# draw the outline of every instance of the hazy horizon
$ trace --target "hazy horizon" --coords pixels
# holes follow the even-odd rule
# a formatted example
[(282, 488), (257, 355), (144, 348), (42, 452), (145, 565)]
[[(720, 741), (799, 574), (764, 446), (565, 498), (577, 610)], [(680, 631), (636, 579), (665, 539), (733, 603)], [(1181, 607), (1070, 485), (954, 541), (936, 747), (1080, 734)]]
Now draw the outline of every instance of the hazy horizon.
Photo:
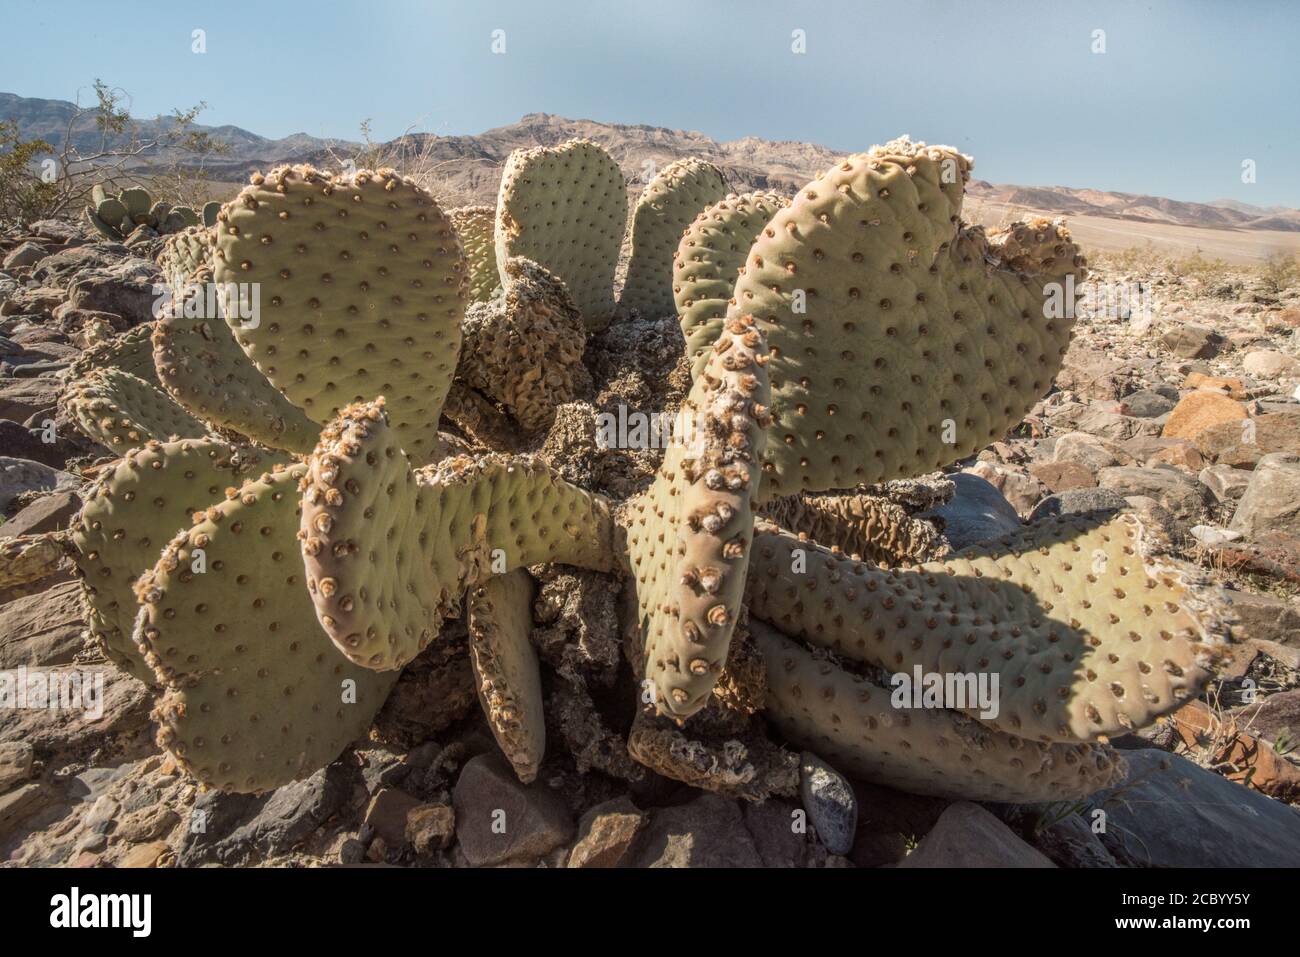
[[(975, 176), (995, 183), (1097, 189), (1204, 203), (1232, 200), (1260, 207), (1300, 208), (1300, 138), (1290, 54), (1300, 36), (1300, 7), (1264, 0), (1244, 6), (1202, 2), (1096, 3), (1083, 10), (1018, 1), (924, 0), (901, 10), (896, 4), (828, 2), (813, 11), (767, 1), (606, 6), (594, 1), (437, 3), (389, 0), (362, 7), (336, 0), (302, 8), (231, 2), (221, 7), (142, 0), (121, 16), (106, 16), (102, 4), (71, 0), (54, 9), (42, 0), (15, 0), (0, 15), (15, 43), (0, 69), (0, 88), (25, 97), (74, 101), (97, 77), (130, 93), (132, 113), (143, 119), (207, 101), (198, 122), (210, 126), (233, 125), (273, 140), (296, 133), (355, 140), (361, 120), (370, 118), (375, 140), (390, 140), (408, 131), (472, 136), (532, 113), (699, 132), (721, 142), (747, 137), (813, 143), (849, 153), (900, 135), (956, 146), (976, 158)], [(76, 49), (77, 76), (68, 76), (63, 24), (84, 23)], [(1242, 182), (1242, 163), (1253, 160), (1256, 182)], [(202, 29), (206, 53), (192, 51), (194, 31)], [(806, 53), (795, 53), (800, 30)]]

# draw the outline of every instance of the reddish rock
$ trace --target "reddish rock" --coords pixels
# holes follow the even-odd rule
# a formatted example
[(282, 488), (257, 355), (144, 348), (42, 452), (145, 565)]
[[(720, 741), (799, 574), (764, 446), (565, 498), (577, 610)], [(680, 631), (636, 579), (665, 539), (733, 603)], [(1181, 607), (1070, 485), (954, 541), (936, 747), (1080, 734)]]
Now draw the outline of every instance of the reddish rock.
[(1250, 417), (1245, 405), (1220, 393), (1205, 391), (1196, 391), (1184, 396), (1166, 420), (1162, 433), (1163, 437), (1193, 440), (1197, 434), (1206, 428), (1225, 422), (1245, 420)]

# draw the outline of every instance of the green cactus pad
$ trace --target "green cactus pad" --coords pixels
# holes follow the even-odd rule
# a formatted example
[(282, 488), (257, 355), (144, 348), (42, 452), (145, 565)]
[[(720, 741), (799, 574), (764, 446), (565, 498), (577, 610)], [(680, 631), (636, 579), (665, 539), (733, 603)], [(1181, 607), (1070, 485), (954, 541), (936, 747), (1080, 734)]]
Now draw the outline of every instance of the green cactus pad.
[[(512, 151), (503, 172), (496, 209), (495, 238), (496, 260), (501, 270), (510, 258), (523, 257), (538, 263), (564, 283), (590, 331), (605, 328), (615, 311), (613, 283), (627, 219), (628, 203), (625, 178), (614, 159), (599, 144), (578, 138), (557, 146)], [(508, 284), (508, 276), (501, 274), (502, 285)]]
[(461, 341), (460, 324), (465, 304), (466, 264), (452, 226), (428, 192), (390, 170), (335, 177), (306, 166), (279, 167), (264, 177), (259, 175), (220, 213), (213, 276), (217, 283), (260, 283), (260, 316), (246, 323), (227, 315), (238, 343), (272, 384), (316, 423), (328, 422), (346, 404), (383, 395), (403, 448), (418, 463), (429, 461), (436, 451), (438, 416), (454, 374)]
[(163, 389), (197, 418), (211, 426), (234, 431), (265, 446), (305, 455), (312, 449), (319, 436), (319, 427), (275, 389), (240, 349), (223, 318), (187, 318), (184, 300), (173, 305), (172, 314), (156, 322), (153, 340), (156, 367)]
[(91, 372), (84, 377), (69, 382), (60, 399), (62, 408), (84, 433), (111, 449), (120, 452), (140, 446), (151, 440), (166, 441), (175, 438), (201, 438), (208, 434), (207, 428), (158, 388), (135, 376), (113, 367), (105, 367)]
[(731, 194), (704, 210), (687, 226), (678, 243), (672, 266), (672, 291), (682, 330), (693, 367), (693, 375), (698, 375), (722, 326), (739, 272), (761, 230), (779, 210), (789, 204), (789, 200), (773, 192), (753, 192), (739, 195)]
[(1067, 347), (1072, 319), (1047, 317), (1050, 295), (1086, 274), (1081, 256), (1063, 226), (1042, 220), (987, 238), (981, 228), (960, 226), (961, 198), (971, 162), (955, 150), (899, 140), (840, 162), (810, 184), (763, 229), (736, 284), (728, 315), (753, 315), (770, 343), (774, 425), (764, 465), (764, 496), (842, 488), (922, 474), (962, 458), (1004, 436), (1048, 389)]
[(914, 564), (941, 557), (949, 551), (946, 540), (931, 523), (910, 516), (903, 507), (882, 496), (856, 493), (839, 495), (794, 495), (768, 501), (762, 508), (763, 515), (795, 534), (805, 534), (816, 543), (875, 564), (893, 566)]
[(351, 406), (324, 429), (304, 484), (301, 538), (309, 590), (322, 626), (342, 652), (354, 663), (378, 670), (397, 668), (410, 661), (436, 636), (444, 617), (458, 612), (464, 592), (491, 575), (539, 562), (557, 562), (608, 570), (615, 562), (611, 520), (604, 500), (557, 478), (548, 467), (532, 457), (458, 456), (414, 472), (383, 412), (382, 401)]
[(200, 216), (202, 225), (210, 229), (216, 225), (219, 213), (222, 207), (221, 203), (217, 201), (210, 201), (203, 206)]
[(470, 654), (480, 703), (499, 745), (522, 782), (529, 783), (535, 779), (545, 752), (545, 729), (544, 706), (538, 657), (530, 639), (532, 624), (533, 581), (526, 571), (519, 569), (503, 575), (492, 576), (470, 592), (469, 607)]
[(1127, 765), (1110, 747), (1094, 744), (1046, 744), (995, 731), (963, 715), (941, 709), (896, 709), (891, 702), (891, 691), (838, 666), (832, 658), (813, 653), (761, 622), (750, 622), (755, 643), (767, 661), (767, 720), (790, 743), (813, 751), (839, 769), (860, 778), (911, 793), (965, 800), (1019, 803), (1076, 800), (1124, 780)]
[[(356, 668), (335, 650), (314, 619), (295, 542), (300, 510), (297, 484), (306, 468), (297, 464), (246, 482), (200, 516), (192, 528), (177, 535), (135, 589), (141, 608), (134, 637), (165, 689), (152, 714), (159, 725), (158, 740), (196, 780), (224, 791), (257, 792), (270, 790), (309, 775), (334, 760), (347, 745), (366, 733), (397, 677)], [(195, 550), (202, 548), (206, 569), (202, 574), (192, 571)]]
[(642, 315), (655, 318), (675, 314), (673, 266), (676, 253), (684, 232), (706, 208), (722, 200), (727, 194), (725, 179), (721, 170), (712, 164), (695, 158), (687, 158), (670, 163), (647, 185), (638, 200), (632, 218), (630, 259), (619, 306), (622, 311), (635, 310)]
[(193, 226), (166, 236), (156, 260), (166, 281), (177, 286), (189, 280), (204, 267), (210, 267), (213, 240), (215, 235), (212, 229), (200, 226)]
[(447, 215), (458, 235), (467, 261), (469, 278), (468, 291), (470, 300), (477, 302), (490, 302), (501, 283), (496, 259), (494, 233), (496, 212), (494, 207), (486, 205), (460, 207), (449, 210)]
[(67, 373), (67, 380), (71, 382), (84, 377), (96, 369), (112, 367), (131, 374), (155, 386), (159, 383), (154, 363), (151, 339), (154, 323), (144, 323), (94, 345), (84, 351), (71, 365)]
[(153, 208), (154, 202), (148, 191), (142, 188), (129, 188), (121, 191), (118, 198), (125, 207), (130, 218), (139, 224), (147, 220), (150, 209)]
[(1047, 520), (1012, 536), (967, 550), (954, 557), (903, 570), (874, 569), (767, 526), (756, 535), (751, 565), (750, 612), (791, 635), (830, 649), (840, 656), (901, 673), (990, 674), (999, 675), (999, 714), (981, 721), (992, 729), (1042, 741), (1085, 742), (1143, 727), (1197, 695), (1221, 646), (1218, 623), (1197, 591), (1172, 570), (1153, 565), (1144, 557), (1141, 524), (1127, 514), (1104, 524), (1082, 516)]
[(536, 263), (519, 258), (508, 261), (503, 270), (508, 280), (504, 297), (491, 303), (475, 304), (467, 310), (463, 325), (464, 343), (457, 372), (459, 381), (503, 406), (525, 432), (536, 432), (551, 426), (557, 407), (591, 388), (591, 378), (582, 362), (586, 339), (585, 327), (563, 284)]
[(730, 639), (740, 610), (753, 530), (752, 500), (761, 477), (757, 465), (768, 427), (766, 350), (761, 336), (750, 321), (730, 318), (719, 335), (706, 366), (687, 397), (678, 432), (650, 489), (625, 505), (620, 515), (635, 580), (645, 679), (652, 681), (656, 706), (663, 714), (681, 721), (704, 706), (725, 663)]
[(155, 677), (131, 639), (137, 609), (133, 587), (134, 581), (157, 561), (161, 551), (177, 532), (191, 525), (191, 515), (222, 499), (223, 489), (240, 484), (239, 474), (249, 468), (247, 450), (239, 455), (227, 444), (214, 440), (183, 440), (165, 443), (156, 442), (128, 451), (116, 465), (102, 474), (91, 488), (71, 533), (75, 562), (89, 606), (89, 629), (111, 660), (136, 677), (152, 685)]

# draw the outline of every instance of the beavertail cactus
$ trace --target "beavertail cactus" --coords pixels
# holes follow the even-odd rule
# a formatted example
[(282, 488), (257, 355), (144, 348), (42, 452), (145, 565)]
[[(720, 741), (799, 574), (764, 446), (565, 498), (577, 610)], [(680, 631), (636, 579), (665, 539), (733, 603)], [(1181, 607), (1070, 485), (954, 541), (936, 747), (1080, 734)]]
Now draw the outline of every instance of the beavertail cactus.
[(1050, 386), (1069, 340), (1071, 319), (1050, 317), (1045, 304), (1065, 288), (1068, 277), (1084, 278), (1084, 260), (1062, 226), (1046, 221), (1017, 225), (988, 239), (981, 228), (960, 225), (959, 214), (971, 160), (948, 147), (927, 147), (903, 139), (841, 161), (800, 192), (790, 206), (777, 212), (753, 245), (734, 290), (729, 315), (752, 315), (770, 345), (774, 425), (764, 461), (764, 497), (853, 486), (925, 473), (973, 453), (1014, 426)]
[(496, 259), (494, 232), (496, 215), (495, 207), (486, 205), (460, 207), (449, 210), (447, 214), (460, 240), (468, 268), (468, 298), (474, 302), (490, 302), (502, 284)]
[(70, 365), (65, 378), (70, 382), (83, 378), (98, 369), (112, 367), (131, 374), (154, 386), (160, 385), (154, 363), (151, 339), (154, 323), (144, 323), (89, 347)]
[(605, 328), (615, 311), (613, 283), (628, 214), (627, 184), (617, 163), (604, 149), (592, 141), (579, 139), (556, 146), (514, 151), (507, 160), (502, 176), (496, 210), (495, 237), (496, 256), (503, 286), (510, 281), (503, 267), (513, 257), (523, 257), (540, 264), (565, 284), (589, 331)]
[(721, 170), (712, 164), (695, 158), (689, 158), (669, 163), (644, 189), (633, 211), (631, 235), (631, 254), (620, 302), (621, 310), (635, 310), (645, 316), (657, 317), (675, 314), (673, 270), (674, 258), (683, 233), (704, 210), (727, 196), (725, 179)]
[(397, 677), (355, 667), (334, 649), (315, 621), (294, 541), (301, 506), (297, 486), (307, 468), (302, 464), (277, 469), (226, 491), (224, 499), (196, 514), (193, 527), (176, 535), (135, 589), (141, 607), (133, 636), (165, 690), (152, 714), (159, 725), (158, 740), (199, 781), (225, 791), (254, 792), (269, 790), (304, 776), (334, 760), (347, 745), (365, 733)]
[(138, 227), (144, 225), (161, 234), (176, 233), (199, 223), (199, 218), (193, 209), (185, 206), (176, 206), (160, 201), (155, 203), (147, 191), (141, 188), (129, 188), (121, 191), (117, 197), (110, 197), (100, 183), (92, 188), (92, 204), (85, 208), (86, 218), (94, 228), (109, 240), (121, 242)]
[(678, 242), (672, 266), (672, 292), (694, 374), (698, 374), (722, 326), (739, 272), (759, 233), (777, 211), (789, 204), (789, 200), (773, 192), (753, 192), (739, 195), (731, 194), (707, 207), (685, 229)]
[(60, 399), (61, 407), (83, 432), (112, 450), (125, 451), (142, 445), (151, 440), (164, 441), (174, 438), (201, 438), (207, 434), (207, 428), (173, 401), (167, 394), (139, 377), (110, 366), (94, 370), (83, 378), (69, 381)]
[(208, 226), (191, 226), (179, 232), (166, 236), (156, 261), (166, 280), (174, 286), (179, 286), (191, 278), (202, 269), (211, 265), (212, 246), (215, 234)]
[(292, 403), (318, 424), (330, 421), (346, 404), (383, 395), (402, 448), (420, 464), (438, 454), (437, 421), (454, 373), (461, 342), (460, 324), (466, 300), (466, 263), (451, 224), (428, 192), (390, 170), (360, 171), (350, 178), (325, 174), (305, 165), (259, 174), (219, 215), (214, 274), (217, 284), (259, 283), (259, 315), (248, 321), (226, 314), (236, 340), (262, 373)]
[(761, 509), (763, 515), (796, 534), (805, 534), (816, 542), (869, 562), (881, 565), (902, 565), (918, 563), (943, 556), (948, 550), (948, 545), (942, 534), (928, 521), (912, 517), (905, 508), (883, 496), (861, 493), (836, 495), (791, 495), (766, 502)]

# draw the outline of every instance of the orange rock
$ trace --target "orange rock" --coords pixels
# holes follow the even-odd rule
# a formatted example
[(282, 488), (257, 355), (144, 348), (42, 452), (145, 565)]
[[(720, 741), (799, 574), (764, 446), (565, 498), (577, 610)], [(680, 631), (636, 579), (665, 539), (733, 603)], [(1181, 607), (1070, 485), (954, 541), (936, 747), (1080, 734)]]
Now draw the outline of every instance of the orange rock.
[(1181, 442), (1175, 445), (1162, 449), (1147, 460), (1146, 465), (1167, 464), (1193, 472), (1199, 472), (1206, 464), (1204, 458), (1195, 446)]
[(1182, 389), (1215, 391), (1224, 393), (1234, 398), (1244, 400), (1247, 396), (1244, 384), (1240, 378), (1223, 378), (1210, 376), (1197, 372), (1191, 372), (1186, 378), (1182, 385)]
[(1241, 716), (1217, 714), (1203, 702), (1194, 699), (1163, 720), (1171, 723), (1183, 746), (1195, 755), (1202, 755), (1227, 778), (1283, 801), (1290, 801), (1300, 797), (1300, 769), (1278, 755), (1269, 743), (1240, 729), (1249, 724), (1250, 706), (1245, 707)]
[(1210, 391), (1194, 391), (1184, 396), (1169, 415), (1162, 432), (1162, 437), (1193, 440), (1198, 433), (1209, 427), (1223, 422), (1244, 420), (1250, 417), (1244, 404), (1222, 393)]

